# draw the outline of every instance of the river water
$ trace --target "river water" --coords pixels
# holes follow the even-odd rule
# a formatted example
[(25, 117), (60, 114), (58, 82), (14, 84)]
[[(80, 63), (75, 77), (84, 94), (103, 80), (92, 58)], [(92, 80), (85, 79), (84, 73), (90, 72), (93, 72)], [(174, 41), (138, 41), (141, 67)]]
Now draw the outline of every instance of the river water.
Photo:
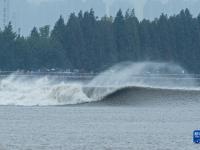
[(54, 107), (28, 107), (6, 106), (0, 106), (0, 150), (78, 150), (136, 150), (168, 150), (172, 149), (181, 150), (190, 150), (198, 149), (199, 145), (192, 144), (192, 131), (200, 127), (200, 121), (199, 108), (200, 104), (188, 107), (184, 106), (157, 107), (155, 106), (150, 107), (142, 106), (138, 107), (130, 106), (88, 106)]
[[(183, 70), (180, 66), (163, 63), (135, 63), (133, 64), (120, 64), (94, 78), (92, 81), (72, 81), (67, 79), (66, 81), (62, 78), (55, 78), (51, 76), (33, 76), (10, 74), (12, 75), (0, 79), (0, 150), (192, 150), (199, 149), (199, 145), (192, 143), (192, 135), (194, 130), (200, 129), (200, 97), (199, 76), (194, 77), (190, 75), (182, 74)], [(157, 74), (159, 69), (161, 74)]]

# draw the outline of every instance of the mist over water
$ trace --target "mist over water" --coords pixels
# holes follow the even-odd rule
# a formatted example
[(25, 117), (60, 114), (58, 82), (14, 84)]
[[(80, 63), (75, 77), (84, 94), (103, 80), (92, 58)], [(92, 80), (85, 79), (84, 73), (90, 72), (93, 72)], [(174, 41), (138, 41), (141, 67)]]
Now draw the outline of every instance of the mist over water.
[(35, 76), (34, 78), (32, 77), (20, 76), (13, 74), (7, 77), (0, 80), (0, 105), (15, 105), (32, 106), (63, 105), (76, 104), (89, 102), (98, 101), (111, 94), (127, 87), (156, 88), (180, 90), (199, 90), (196, 80), (192, 76), (188, 75), (186, 71), (181, 67), (177, 65), (170, 63), (162, 63), (148, 62), (136, 63), (126, 62), (115, 65), (93, 79), (86, 84), (82, 82), (72, 81), (63, 81), (52, 78), (48, 76), (40, 77)]
[[(94, 86), (92, 85), (105, 86), (131, 86), (135, 85), (141, 86), (166, 87), (170, 88), (175, 87), (179, 88), (184, 86), (189, 87), (187, 86), (192, 87), (196, 86), (196, 80), (190, 75), (181, 67), (175, 64), (170, 63), (166, 63), (146, 62), (139, 63), (123, 62), (125, 63), (121, 63), (114, 66), (102, 73), (89, 83), (89, 85)], [(181, 79), (191, 79), (189, 80), (183, 80)]]

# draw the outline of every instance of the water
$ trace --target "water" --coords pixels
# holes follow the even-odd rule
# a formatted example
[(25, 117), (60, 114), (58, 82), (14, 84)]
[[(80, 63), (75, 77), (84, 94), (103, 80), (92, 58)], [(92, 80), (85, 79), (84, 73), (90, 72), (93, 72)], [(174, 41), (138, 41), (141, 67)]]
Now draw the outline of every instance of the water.
[(147, 150), (145, 149), (166, 150), (172, 149), (181, 150), (191, 150), (198, 149), (199, 146), (192, 143), (192, 131), (200, 128), (200, 115), (199, 111), (200, 105), (200, 89), (198, 85), (197, 78), (187, 74), (183, 74), (184, 69), (179, 66), (165, 63), (146, 63), (122, 63), (111, 68), (98, 76), (91, 81), (86, 82), (68, 81), (70, 80), (63, 81), (47, 76), (34, 77), (20, 76), (13, 74), (0, 80), (0, 150), (95, 150)]
[(0, 79), (0, 105), (6, 105), (29, 106), (47, 106), (79, 104), (84, 103), (88, 103), (102, 100), (106, 97), (122, 89), (129, 87), (136, 88), (134, 87), (143, 88), (171, 89), (196, 90), (200, 90), (200, 89), (197, 85), (196, 79), (191, 76), (192, 75), (184, 74), (181, 72), (187, 73), (183, 68), (175, 64), (163, 63), (146, 62), (140, 63), (133, 63), (128, 62), (124, 63), (120, 63), (100, 74), (92, 80), (86, 82), (66, 80), (61, 80), (58, 78), (50, 76), (31, 76), (12, 74), (10, 76)]
[(177, 106), (173, 107), (96, 107), (81, 106), (73, 107), (26, 107), (4, 106), (0, 107), (0, 149), (3, 150), (76, 150), (78, 149), (83, 150), (94, 150), (92, 149), (101, 150), (122, 150), (120, 149), (129, 150), (163, 149), (192, 150), (197, 149), (200, 147), (192, 143), (192, 131), (198, 128), (200, 123), (199, 104), (191, 107), (181, 107)]

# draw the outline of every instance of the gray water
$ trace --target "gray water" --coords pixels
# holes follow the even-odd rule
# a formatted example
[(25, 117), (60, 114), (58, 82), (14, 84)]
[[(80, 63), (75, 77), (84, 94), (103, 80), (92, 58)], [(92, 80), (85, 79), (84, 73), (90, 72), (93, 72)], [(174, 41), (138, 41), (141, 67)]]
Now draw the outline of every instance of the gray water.
[(189, 106), (159, 107), (154, 106), (150, 107), (142, 106), (141, 107), (127, 106), (110, 107), (106, 106), (97, 106), (55, 107), (28, 107), (6, 106), (0, 106), (0, 150), (147, 150), (168, 150), (172, 149), (181, 150), (190, 150), (198, 149), (199, 145), (192, 144), (192, 131), (200, 127), (199, 103), (198, 105)]
[[(137, 63), (135, 64), (123, 64), (117, 65), (101, 74), (86, 84), (83, 82), (61, 81), (47, 76), (35, 77), (19, 76), (14, 74), (0, 80), (0, 150), (175, 150), (191, 150), (198, 149), (199, 145), (192, 144), (192, 135), (193, 131), (200, 128), (200, 89), (197, 85), (197, 79), (189, 75), (182, 75), (183, 70), (180, 66), (163, 63)], [(165, 76), (157, 74), (158, 71)], [(181, 74), (179, 76), (173, 74)]]

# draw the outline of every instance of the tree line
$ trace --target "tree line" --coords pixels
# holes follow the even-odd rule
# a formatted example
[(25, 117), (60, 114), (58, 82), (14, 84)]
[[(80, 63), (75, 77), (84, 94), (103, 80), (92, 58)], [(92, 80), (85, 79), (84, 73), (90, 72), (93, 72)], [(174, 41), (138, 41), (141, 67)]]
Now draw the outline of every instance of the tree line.
[(73, 69), (77, 69), (83, 72), (97, 72), (105, 69), (116, 63), (126, 61), (132, 61), (136, 62), (147, 61), (170, 62), (178, 63), (193, 73), (199, 73), (200, 63), (200, 15), (196, 17), (193, 17), (188, 9), (182, 10), (178, 15), (168, 16), (163, 14), (158, 18), (156, 18), (152, 21), (146, 19), (139, 21), (135, 15), (134, 9), (132, 10), (127, 10), (124, 14), (120, 9), (117, 13), (115, 17), (109, 16), (111, 17), (105, 16), (101, 18), (96, 17), (93, 9), (85, 12), (80, 11), (78, 14), (72, 13), (66, 22), (61, 15), (52, 30), (48, 25), (38, 28), (34, 27), (28, 37), (16, 34), (13, 30), (10, 22), (4, 29), (0, 30), (0, 70), (12, 71), (19, 70), (41, 70), (55, 68), (60, 70)]

